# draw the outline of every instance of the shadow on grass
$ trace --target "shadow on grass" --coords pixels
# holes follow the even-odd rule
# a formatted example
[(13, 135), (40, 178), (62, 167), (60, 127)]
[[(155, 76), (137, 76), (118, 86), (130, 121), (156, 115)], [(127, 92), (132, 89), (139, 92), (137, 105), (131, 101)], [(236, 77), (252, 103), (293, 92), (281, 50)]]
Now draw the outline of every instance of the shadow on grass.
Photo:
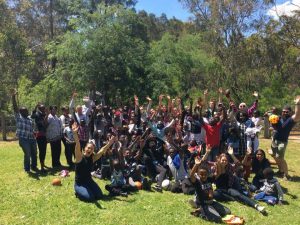
[[(289, 196), (293, 199), (297, 199), (299, 198), (295, 195), (288, 192), (288, 188), (286, 188), (282, 186), (281, 187), (285, 195)], [(290, 204), (288, 202), (284, 201), (284, 204)]]

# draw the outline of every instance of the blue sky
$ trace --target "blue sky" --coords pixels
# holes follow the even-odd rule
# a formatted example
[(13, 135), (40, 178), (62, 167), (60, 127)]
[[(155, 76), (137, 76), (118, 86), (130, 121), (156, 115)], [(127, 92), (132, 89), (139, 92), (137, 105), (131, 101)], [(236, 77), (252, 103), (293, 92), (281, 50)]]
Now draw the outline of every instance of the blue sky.
[[(153, 13), (157, 16), (159, 16), (163, 13), (165, 13), (166, 14), (168, 18), (172, 18), (173, 16), (183, 21), (188, 21), (188, 18), (192, 16), (188, 11), (188, 10), (183, 7), (178, 1), (179, 0), (138, 0), (138, 2), (135, 7), (138, 11), (143, 10), (144, 10), (149, 13)], [(300, 5), (300, 0), (278, 0), (276, 1), (277, 5), (276, 10), (274, 8), (265, 13), (269, 15), (276, 17), (275, 13), (274, 15), (274, 11), (275, 11), (280, 14), (281, 14), (282, 11), (284, 14), (290, 14), (291, 10), (295, 9), (295, 5)]]
[(165, 13), (169, 19), (173, 17), (173, 16), (180, 20), (187, 21), (190, 16), (192, 16), (188, 11), (188, 10), (183, 7), (178, 1), (179, 0), (138, 0), (138, 2), (135, 7), (138, 11), (143, 10), (144, 10), (149, 13), (153, 13), (157, 16), (159, 16), (163, 13)]

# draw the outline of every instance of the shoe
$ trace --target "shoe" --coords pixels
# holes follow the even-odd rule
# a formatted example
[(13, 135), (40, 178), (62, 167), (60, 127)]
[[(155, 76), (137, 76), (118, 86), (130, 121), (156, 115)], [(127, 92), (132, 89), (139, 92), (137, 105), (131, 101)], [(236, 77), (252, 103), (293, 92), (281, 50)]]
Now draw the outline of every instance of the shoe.
[(124, 197), (128, 197), (128, 193), (126, 192), (120, 192), (120, 196)]
[(31, 167), (31, 170), (37, 172), (40, 170), (36, 167)]
[(260, 213), (265, 214), (266, 212), (265, 207), (263, 206), (257, 205), (256, 208)]
[(41, 168), (40, 172), (43, 173), (47, 173), (47, 170), (45, 168)]
[(158, 192), (162, 192), (162, 187), (157, 185), (156, 184), (153, 188), (154, 190)]
[(196, 209), (197, 207), (197, 206), (196, 202), (192, 199), (191, 198), (188, 202), (191, 206), (191, 207)]
[(284, 181), (292, 181), (292, 177), (288, 175), (284, 175), (283, 178)]

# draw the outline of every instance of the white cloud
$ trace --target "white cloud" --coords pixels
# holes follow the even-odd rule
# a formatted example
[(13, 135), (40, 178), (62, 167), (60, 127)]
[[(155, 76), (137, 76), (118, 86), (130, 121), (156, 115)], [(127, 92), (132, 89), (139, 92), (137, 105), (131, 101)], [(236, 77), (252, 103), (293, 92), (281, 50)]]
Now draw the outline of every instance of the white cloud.
[(267, 11), (267, 15), (268, 15), (276, 19), (278, 19), (278, 16), (286, 15), (287, 16), (292, 16), (294, 15), (296, 10), (300, 10), (300, 0), (289, 0), (291, 1), (287, 1), (281, 4), (279, 4), (273, 7)]

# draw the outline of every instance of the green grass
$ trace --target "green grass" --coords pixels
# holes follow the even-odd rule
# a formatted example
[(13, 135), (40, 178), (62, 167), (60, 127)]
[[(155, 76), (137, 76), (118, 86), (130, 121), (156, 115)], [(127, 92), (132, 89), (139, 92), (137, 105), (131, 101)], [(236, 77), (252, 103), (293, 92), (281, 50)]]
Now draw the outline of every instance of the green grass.
[[(30, 176), (23, 172), (23, 154), (17, 142), (0, 142), (0, 213), (0, 224), (79, 224), (152, 224), (150, 225), (159, 224), (212, 224), (190, 215), (191, 209), (187, 201), (193, 196), (188, 196), (181, 194), (173, 194), (169, 192), (159, 193), (141, 191), (126, 198), (119, 197), (111, 200), (101, 200), (96, 204), (82, 202), (75, 198), (73, 189), (74, 177), (74, 172), (70, 177), (62, 179), (62, 186), (56, 187), (51, 185), (51, 179), (58, 177), (58, 173), (52, 174), (45, 176)], [(286, 157), (288, 162), (291, 175), (295, 177), (295, 181), (291, 182), (285, 182), (280, 180), (283, 187), (287, 189), (288, 193), (284, 196), (289, 205), (278, 206), (272, 207), (267, 205), (268, 217), (262, 215), (253, 209), (236, 202), (226, 204), (231, 210), (233, 214), (243, 217), (247, 224), (300, 224), (300, 202), (298, 199), (300, 195), (299, 180), (300, 182), (299, 144), (292, 141), (289, 143)], [(95, 180), (107, 196), (107, 193), (104, 188), (105, 181)], [(270, 140), (262, 140), (261, 145), (265, 150), (270, 144)], [(46, 165), (51, 165), (49, 145), (48, 145)], [(63, 164), (65, 159), (63, 152), (61, 157)]]

